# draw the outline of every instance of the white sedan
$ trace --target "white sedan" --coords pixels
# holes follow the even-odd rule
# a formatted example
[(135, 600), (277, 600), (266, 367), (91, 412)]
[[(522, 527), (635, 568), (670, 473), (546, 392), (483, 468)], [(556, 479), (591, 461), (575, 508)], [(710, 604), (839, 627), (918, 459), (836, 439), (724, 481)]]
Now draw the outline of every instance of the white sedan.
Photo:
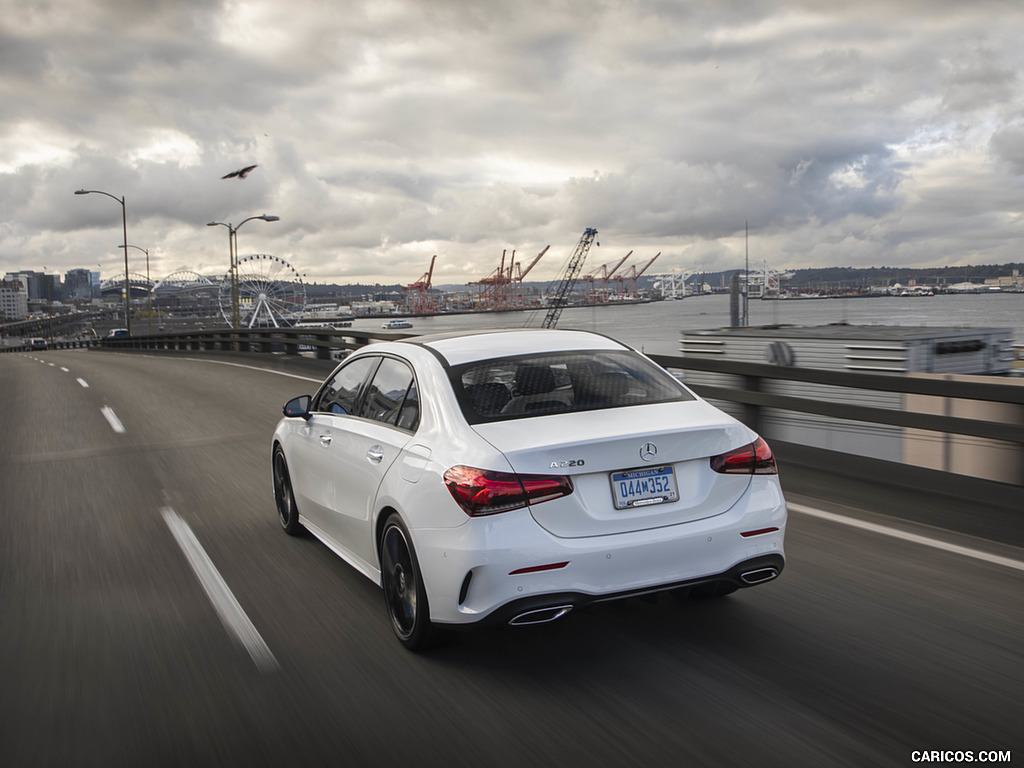
[(563, 330), (508, 330), (418, 337), (370, 345), (349, 356), (315, 393), (290, 400), (272, 439), (272, 472), (276, 506), (284, 531), (293, 535), (307, 529), (352, 566), (382, 587), (390, 620), (398, 639), (409, 649), (427, 648), (457, 625), (526, 625), (551, 621), (590, 603), (665, 590), (713, 597), (775, 579), (783, 569), (787, 512), (771, 449), (754, 431), (707, 403), (642, 354), (603, 335)]

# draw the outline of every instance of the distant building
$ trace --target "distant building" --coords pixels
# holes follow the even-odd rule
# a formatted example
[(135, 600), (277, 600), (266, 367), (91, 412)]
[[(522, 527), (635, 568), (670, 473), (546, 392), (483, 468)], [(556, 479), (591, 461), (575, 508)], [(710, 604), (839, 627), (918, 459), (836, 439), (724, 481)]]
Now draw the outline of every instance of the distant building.
[(19, 279), (27, 289), (29, 301), (58, 301), (64, 299), (63, 286), (58, 275), (51, 275), (41, 272), (28, 270), (15, 273), (7, 273), (4, 278), (6, 280)]
[(91, 299), (98, 295), (98, 273), (83, 269), (72, 269), (65, 273), (64, 282), (65, 298), (69, 300), (76, 299)]
[(22, 281), (18, 279), (5, 279), (0, 282), (0, 319), (13, 320), (23, 320), (28, 318), (28, 294), (27, 289)]
[(997, 288), (1001, 290), (1020, 291), (1024, 291), (1024, 278), (1019, 269), (1013, 269), (1011, 275), (994, 278), (990, 278), (985, 280), (986, 287), (993, 288)]
[(19, 281), (24, 288), (29, 299), (38, 298), (40, 284), (38, 278), (37, 273), (26, 271), (21, 272), (8, 272), (3, 279), (7, 281)]

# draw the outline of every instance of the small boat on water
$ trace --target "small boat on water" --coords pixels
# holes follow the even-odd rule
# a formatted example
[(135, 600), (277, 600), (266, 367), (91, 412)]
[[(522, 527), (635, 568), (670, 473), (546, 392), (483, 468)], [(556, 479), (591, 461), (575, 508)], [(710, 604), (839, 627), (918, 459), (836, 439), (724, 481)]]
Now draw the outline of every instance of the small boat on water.
[(409, 321), (405, 319), (392, 319), (384, 322), (381, 327), (386, 330), (406, 329), (413, 328), (413, 324)]

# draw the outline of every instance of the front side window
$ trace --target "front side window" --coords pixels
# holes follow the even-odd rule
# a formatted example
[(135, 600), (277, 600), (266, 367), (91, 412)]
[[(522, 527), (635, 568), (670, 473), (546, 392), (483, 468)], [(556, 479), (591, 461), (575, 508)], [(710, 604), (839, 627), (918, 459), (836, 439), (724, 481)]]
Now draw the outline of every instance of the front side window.
[(693, 399), (692, 395), (667, 373), (640, 355), (627, 351), (595, 351), (551, 353), (539, 355), (491, 359), (452, 368), (449, 375), (467, 421), (476, 423), (572, 411), (581, 411)]
[(311, 410), (346, 415), (354, 415), (362, 387), (368, 376), (380, 361), (379, 357), (372, 356), (355, 359), (338, 370), (321, 389)]

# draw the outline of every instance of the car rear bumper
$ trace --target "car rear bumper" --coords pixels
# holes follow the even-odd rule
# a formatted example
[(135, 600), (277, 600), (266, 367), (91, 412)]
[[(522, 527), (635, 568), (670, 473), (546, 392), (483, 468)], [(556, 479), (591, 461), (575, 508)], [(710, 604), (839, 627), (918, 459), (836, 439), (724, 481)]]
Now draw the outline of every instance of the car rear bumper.
[(455, 537), (451, 529), (441, 531), (419, 530), (413, 533), (430, 604), (431, 620), (445, 625), (542, 623), (589, 604), (667, 590), (686, 589), (697, 585), (719, 583), (744, 588), (775, 579), (785, 566), (784, 541), (787, 511), (777, 482), (755, 482), (741, 500), (727, 513), (688, 523), (622, 534), (576, 538), (556, 538), (536, 524), (526, 510), (470, 520)]
[(785, 565), (785, 558), (781, 555), (767, 555), (742, 562), (719, 574), (644, 588), (600, 595), (593, 595), (575, 592), (539, 595), (518, 599), (504, 605), (470, 626), (477, 627), (521, 626), (544, 623), (556, 620), (572, 611), (598, 603), (620, 600), (667, 591), (687, 592), (694, 587), (708, 586), (713, 587), (747, 588), (773, 580), (780, 575)]

